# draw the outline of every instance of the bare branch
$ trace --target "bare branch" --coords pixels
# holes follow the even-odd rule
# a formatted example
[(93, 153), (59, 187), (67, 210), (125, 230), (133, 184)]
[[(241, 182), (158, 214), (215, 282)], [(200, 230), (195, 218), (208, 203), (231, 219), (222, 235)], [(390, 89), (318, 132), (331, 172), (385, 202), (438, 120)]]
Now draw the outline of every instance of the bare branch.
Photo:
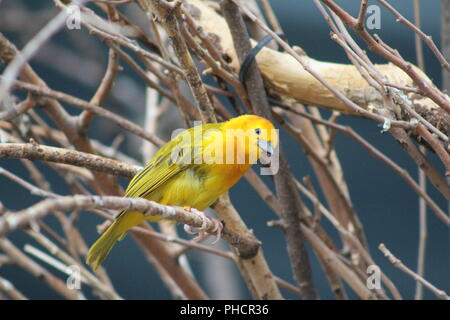
[(407, 267), (387, 249), (384, 244), (380, 244), (378, 248), (389, 260), (393, 265), (411, 277), (415, 280), (421, 283), (428, 289), (434, 293), (439, 299), (450, 300), (450, 298), (444, 291), (437, 288), (422, 277), (417, 274)]
[[(54, 35), (65, 23), (70, 13), (69, 11), (62, 11), (57, 15), (43, 28), (39, 32), (32, 40), (30, 40), (22, 51), (20, 55), (17, 55), (14, 59), (8, 66), (3, 74), (6, 80), (5, 82), (0, 83), (0, 102), (2, 102), (9, 90), (13, 84), (14, 80), (16, 80), (24, 65), (36, 54), (40, 47)], [(88, 0), (76, 0), (74, 4), (77, 5), (81, 5)]]
[(20, 81), (15, 81), (14, 86), (23, 90), (25, 90), (41, 96), (52, 98), (59, 100), (73, 106), (84, 110), (88, 110), (93, 113), (110, 120), (117, 124), (119, 126), (159, 146), (161, 146), (165, 143), (159, 138), (146, 132), (141, 127), (130, 121), (110, 111), (83, 100), (64, 93), (46, 88), (40, 87)]
[[(280, 205), (280, 212), (286, 226), (285, 233), (289, 256), (295, 277), (304, 298), (307, 299), (317, 299), (317, 293), (312, 278), (312, 272), (301, 229), (299, 226), (299, 212), (303, 211), (303, 206), (296, 192), (292, 177), (289, 171), (288, 165), (283, 153), (280, 150), (279, 161), (279, 169), (278, 173), (275, 177), (275, 181)], [(246, 56), (251, 50), (250, 40), (238, 6), (232, 0), (222, 0), (221, 7), (228, 24), (240, 62), (242, 63)], [(249, 98), (256, 113), (269, 119), (271, 119), (270, 109), (267, 100), (261, 75), (257, 66), (254, 62), (249, 68), (247, 75), (246, 86)], [(245, 11), (248, 16), (250, 12)]]
[(32, 160), (38, 160), (62, 163), (84, 167), (97, 171), (107, 173), (118, 176), (122, 176), (131, 178), (140, 168), (115, 160), (78, 151), (35, 144), (33, 143), (26, 144), (12, 143), (0, 143), (0, 158), (22, 158)]
[[(428, 46), (435, 55), (439, 61), (442, 67), (448, 72), (450, 72), (450, 65), (438, 48), (430, 36), (426, 35), (420, 28), (420, 25), (417, 26), (409, 21), (387, 2), (384, 0), (376, 0), (384, 6), (396, 17), (396, 21), (403, 24), (415, 32)], [(419, 62), (419, 67), (421, 64)], [(417, 59), (420, 61), (420, 58)]]

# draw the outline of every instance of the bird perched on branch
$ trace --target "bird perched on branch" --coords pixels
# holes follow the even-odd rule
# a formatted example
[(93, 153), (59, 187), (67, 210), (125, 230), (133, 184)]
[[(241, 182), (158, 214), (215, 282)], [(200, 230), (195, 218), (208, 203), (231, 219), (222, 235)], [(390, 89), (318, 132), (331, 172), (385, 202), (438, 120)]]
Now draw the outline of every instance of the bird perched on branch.
[[(155, 201), (162, 204), (204, 210), (214, 203), (219, 197), (235, 184), (254, 163), (264, 155), (272, 155), (278, 142), (278, 135), (271, 122), (264, 118), (253, 115), (243, 115), (221, 123), (205, 124), (196, 126), (184, 131), (163, 146), (154, 157), (130, 182), (125, 193), (125, 197), (138, 197)], [(119, 213), (115, 220), (91, 247), (88, 252), (87, 262), (95, 270), (104, 260), (116, 242), (124, 237), (128, 230), (146, 220), (157, 221), (163, 219), (138, 212), (125, 210)]]

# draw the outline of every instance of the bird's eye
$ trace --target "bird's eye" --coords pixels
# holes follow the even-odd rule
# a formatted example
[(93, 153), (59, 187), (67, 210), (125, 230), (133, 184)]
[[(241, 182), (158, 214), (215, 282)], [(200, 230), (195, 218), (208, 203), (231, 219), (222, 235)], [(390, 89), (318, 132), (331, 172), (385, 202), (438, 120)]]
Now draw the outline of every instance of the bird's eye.
[(260, 128), (256, 128), (255, 131), (255, 132), (258, 136), (259, 134), (260, 136), (261, 130)]

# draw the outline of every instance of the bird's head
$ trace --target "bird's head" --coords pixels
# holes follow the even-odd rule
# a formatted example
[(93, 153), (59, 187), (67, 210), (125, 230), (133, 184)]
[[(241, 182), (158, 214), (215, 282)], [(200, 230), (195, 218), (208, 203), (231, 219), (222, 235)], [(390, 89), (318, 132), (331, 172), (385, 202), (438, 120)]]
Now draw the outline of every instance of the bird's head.
[(245, 163), (254, 163), (263, 156), (270, 156), (274, 154), (274, 151), (278, 144), (278, 135), (277, 131), (271, 122), (264, 118), (254, 115), (243, 115), (238, 117), (231, 119), (225, 123), (225, 127), (227, 136), (227, 145), (230, 146), (229, 142), (233, 141), (233, 145), (238, 154), (241, 152), (245, 152)]

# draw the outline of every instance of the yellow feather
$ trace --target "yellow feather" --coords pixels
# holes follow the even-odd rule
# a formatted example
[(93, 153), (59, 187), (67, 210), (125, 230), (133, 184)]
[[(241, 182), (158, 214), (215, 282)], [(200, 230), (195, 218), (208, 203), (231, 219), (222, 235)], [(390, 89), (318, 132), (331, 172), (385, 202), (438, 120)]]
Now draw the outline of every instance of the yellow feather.
[[(201, 125), (188, 129), (164, 145), (155, 156), (130, 182), (125, 193), (125, 197), (140, 197), (167, 205), (192, 207), (202, 211), (208, 208), (216, 199), (230, 188), (239, 180), (252, 164), (249, 159), (258, 159), (262, 153), (258, 145), (258, 139), (264, 138), (276, 147), (277, 141), (277, 136), (262, 137), (252, 131), (258, 129), (273, 130), (273, 126), (268, 120), (254, 115), (244, 115), (222, 123)], [(91, 265), (94, 270), (102, 263), (116, 242), (125, 236), (128, 230), (146, 220), (155, 221), (162, 220), (156, 217), (146, 216), (138, 212), (122, 211), (111, 225), (89, 249), (86, 262)], [(242, 139), (228, 135), (233, 130), (247, 130), (251, 135)], [(205, 163), (205, 159), (209, 157), (223, 162), (227, 161), (227, 154), (235, 163)], [(237, 164), (238, 152), (245, 154), (245, 161)]]

